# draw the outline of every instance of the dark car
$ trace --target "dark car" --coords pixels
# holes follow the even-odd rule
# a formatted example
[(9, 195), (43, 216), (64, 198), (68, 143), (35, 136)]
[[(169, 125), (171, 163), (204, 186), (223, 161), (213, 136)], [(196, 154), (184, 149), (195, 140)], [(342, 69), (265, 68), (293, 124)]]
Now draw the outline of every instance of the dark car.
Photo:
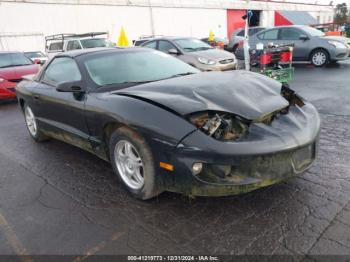
[(32, 61), (28, 58), (22, 53), (18, 52), (0, 52), (0, 100), (7, 100), (15, 98), (16, 96), (15, 88), (18, 83), (22, 80), (23, 76), (31, 74), (36, 74), (39, 70), (39, 66)]
[(83, 50), (59, 54), (46, 64), (39, 74), (31, 80), (25, 80), (18, 85), (18, 99), (25, 116), (26, 124), (30, 134), (37, 142), (51, 137), (62, 140), (91, 152), (111, 163), (116, 175), (131, 194), (140, 199), (148, 199), (166, 190), (192, 195), (217, 196), (242, 193), (283, 181), (306, 170), (315, 159), (320, 125), (318, 113), (312, 105), (281, 84), (265, 76), (246, 71), (202, 72), (171, 56), (151, 49), (131, 48), (119, 49)]
[(233, 70), (237, 68), (237, 61), (235, 55), (229, 52), (222, 50), (216, 49), (209, 45), (205, 43), (199, 39), (191, 37), (161, 37), (159, 38), (153, 39), (142, 44), (141, 46), (158, 50), (171, 55), (203, 71), (220, 71)]

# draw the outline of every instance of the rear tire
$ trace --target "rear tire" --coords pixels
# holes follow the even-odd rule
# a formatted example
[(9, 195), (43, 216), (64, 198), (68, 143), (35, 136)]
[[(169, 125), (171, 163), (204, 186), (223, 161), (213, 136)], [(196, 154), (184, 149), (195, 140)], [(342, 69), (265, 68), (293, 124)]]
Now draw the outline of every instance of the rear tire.
[(138, 199), (147, 200), (161, 193), (160, 187), (158, 186), (153, 155), (146, 141), (139, 135), (127, 127), (122, 127), (113, 132), (109, 140), (109, 153), (112, 166), (114, 171), (118, 178), (131, 195)]
[(322, 67), (326, 65), (329, 61), (329, 55), (327, 51), (322, 49), (317, 49), (312, 52), (310, 56), (310, 60), (311, 64), (312, 64), (316, 67)]
[(48, 137), (42, 133), (37, 123), (36, 118), (31, 108), (26, 104), (24, 104), (23, 109), (26, 125), (26, 126), (31, 137), (37, 142), (42, 142), (48, 140)]

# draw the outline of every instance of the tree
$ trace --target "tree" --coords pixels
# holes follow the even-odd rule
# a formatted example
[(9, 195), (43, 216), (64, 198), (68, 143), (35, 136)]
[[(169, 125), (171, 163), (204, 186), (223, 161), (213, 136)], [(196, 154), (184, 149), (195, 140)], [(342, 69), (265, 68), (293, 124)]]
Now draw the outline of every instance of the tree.
[(348, 19), (348, 13), (349, 11), (346, 3), (341, 3), (343, 4), (337, 4), (335, 8), (335, 12), (334, 21), (336, 23), (345, 23)]

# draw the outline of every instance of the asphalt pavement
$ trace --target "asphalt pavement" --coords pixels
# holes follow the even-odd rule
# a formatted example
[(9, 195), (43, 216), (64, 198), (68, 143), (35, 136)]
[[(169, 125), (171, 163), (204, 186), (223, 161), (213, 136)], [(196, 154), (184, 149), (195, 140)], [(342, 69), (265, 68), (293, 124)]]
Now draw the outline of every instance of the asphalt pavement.
[[(296, 65), (295, 79), (290, 86), (316, 105), (319, 110), (322, 121), (319, 156), (311, 169), (303, 174), (286, 182), (239, 196), (215, 198), (192, 198), (173, 193), (165, 193), (149, 201), (139, 201), (132, 198), (119, 184), (109, 164), (91, 154), (67, 144), (53, 140), (38, 145), (32, 140), (26, 130), (23, 117), (16, 103), (0, 104), (0, 254), (14, 254), (27, 255), (22, 260), (35, 261), (35, 255), (74, 255), (77, 262), (96, 254), (199, 254), (312, 255), (350, 255), (350, 62), (343, 62), (326, 68), (317, 68), (307, 65)], [(301, 259), (316, 259), (312, 256)]]

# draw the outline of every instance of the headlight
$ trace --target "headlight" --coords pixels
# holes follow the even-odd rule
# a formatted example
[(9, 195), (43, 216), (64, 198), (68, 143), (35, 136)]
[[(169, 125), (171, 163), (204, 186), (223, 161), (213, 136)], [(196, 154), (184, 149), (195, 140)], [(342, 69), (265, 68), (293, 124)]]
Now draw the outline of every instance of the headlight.
[(203, 165), (202, 163), (194, 163), (192, 167), (192, 171), (194, 175), (196, 175), (200, 173), (202, 171)]
[(210, 65), (214, 65), (216, 62), (212, 60), (207, 59), (202, 57), (198, 57), (198, 61), (203, 64)]
[(328, 43), (336, 48), (346, 48), (346, 45), (340, 42), (336, 41), (328, 41)]
[(228, 113), (219, 112), (211, 111), (206, 112), (201, 112), (192, 114), (189, 118), (190, 122), (196, 126), (200, 130), (209, 136), (214, 138), (218, 140), (236, 140), (245, 136), (248, 132), (248, 124), (243, 122), (238, 116), (235, 116)]

